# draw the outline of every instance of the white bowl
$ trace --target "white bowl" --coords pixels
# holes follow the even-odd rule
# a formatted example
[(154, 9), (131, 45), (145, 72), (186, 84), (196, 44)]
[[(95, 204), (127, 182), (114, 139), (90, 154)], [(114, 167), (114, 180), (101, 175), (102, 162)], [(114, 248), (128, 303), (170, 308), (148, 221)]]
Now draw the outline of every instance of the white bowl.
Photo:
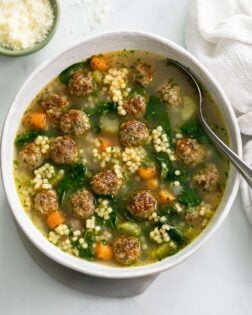
[(107, 33), (89, 38), (70, 48), (55, 58), (42, 64), (27, 79), (16, 96), (9, 110), (3, 129), (1, 151), (2, 174), (5, 191), (14, 216), (23, 231), (34, 245), (42, 252), (55, 261), (65, 266), (82, 273), (107, 278), (128, 278), (144, 276), (160, 272), (173, 267), (187, 258), (200, 248), (221, 224), (231, 208), (238, 189), (239, 179), (235, 170), (231, 168), (224, 196), (211, 222), (199, 236), (183, 250), (172, 256), (150, 265), (124, 268), (108, 266), (80, 259), (67, 254), (49, 242), (34, 225), (22, 207), (15, 186), (13, 175), (14, 139), (23, 114), (27, 106), (40, 90), (63, 70), (70, 65), (85, 59), (95, 54), (112, 51), (126, 49), (135, 50), (139, 49), (153, 52), (174, 59), (191, 68), (210, 93), (218, 105), (227, 125), (231, 148), (241, 156), (241, 140), (238, 125), (232, 108), (221, 87), (203, 65), (187, 51), (174, 43), (162, 37), (148, 33), (127, 31)]

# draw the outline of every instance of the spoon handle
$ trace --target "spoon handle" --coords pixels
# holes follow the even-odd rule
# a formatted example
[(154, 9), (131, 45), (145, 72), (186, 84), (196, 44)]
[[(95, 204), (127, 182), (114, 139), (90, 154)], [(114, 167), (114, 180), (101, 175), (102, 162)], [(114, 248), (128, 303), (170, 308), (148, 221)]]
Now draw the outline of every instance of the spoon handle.
[(200, 112), (199, 118), (202, 125), (204, 129), (210, 138), (215, 144), (230, 160), (247, 182), (250, 187), (252, 188), (252, 169), (248, 164), (241, 160), (241, 158), (224, 143), (211, 129), (206, 122), (204, 118)]

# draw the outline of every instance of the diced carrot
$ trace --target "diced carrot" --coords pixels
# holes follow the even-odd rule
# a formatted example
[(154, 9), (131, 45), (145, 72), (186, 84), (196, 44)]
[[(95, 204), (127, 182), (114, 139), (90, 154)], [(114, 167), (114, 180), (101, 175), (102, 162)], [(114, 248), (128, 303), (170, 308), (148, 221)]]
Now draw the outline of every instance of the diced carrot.
[(155, 177), (156, 175), (156, 171), (155, 167), (151, 166), (149, 167), (139, 167), (137, 172), (140, 177), (147, 180)]
[(157, 178), (150, 178), (152, 179), (148, 179), (146, 182), (147, 188), (151, 190), (155, 190), (158, 186), (158, 182)]
[(104, 244), (101, 242), (99, 242), (96, 247), (96, 256), (98, 259), (107, 260), (111, 260), (113, 256), (113, 251), (111, 245), (105, 244)]
[(161, 190), (159, 193), (159, 195), (161, 202), (165, 204), (169, 203), (173, 203), (175, 200), (176, 199), (174, 195), (168, 191), (166, 190)]
[(102, 71), (102, 72), (106, 71), (109, 67), (109, 63), (107, 59), (103, 56), (94, 56), (93, 58), (92, 56), (91, 63), (90, 62), (92, 69)]
[(42, 130), (46, 129), (47, 123), (47, 121), (46, 114), (41, 112), (31, 112), (33, 113), (28, 113), (25, 117), (24, 115), (23, 123), (27, 126)]
[(100, 152), (105, 152), (106, 150), (106, 148), (111, 147), (113, 144), (111, 140), (107, 138), (99, 138), (100, 143), (100, 147), (99, 148)]
[(47, 225), (48, 225), (50, 229), (54, 229), (61, 224), (63, 224), (65, 220), (64, 221), (64, 217), (62, 213), (58, 210), (57, 210), (53, 212), (48, 215), (47, 220)]

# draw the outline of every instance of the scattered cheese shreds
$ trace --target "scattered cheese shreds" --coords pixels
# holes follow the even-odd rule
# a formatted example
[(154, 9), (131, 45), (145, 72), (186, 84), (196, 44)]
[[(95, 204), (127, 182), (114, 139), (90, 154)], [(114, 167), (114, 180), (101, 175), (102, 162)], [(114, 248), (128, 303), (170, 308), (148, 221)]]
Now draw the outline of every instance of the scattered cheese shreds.
[(20, 1), (12, 0), (2, 0), (0, 3), (0, 42), (3, 47), (17, 51), (31, 47), (45, 39), (54, 22), (54, 18), (53, 9), (49, 0), (18, 0)]

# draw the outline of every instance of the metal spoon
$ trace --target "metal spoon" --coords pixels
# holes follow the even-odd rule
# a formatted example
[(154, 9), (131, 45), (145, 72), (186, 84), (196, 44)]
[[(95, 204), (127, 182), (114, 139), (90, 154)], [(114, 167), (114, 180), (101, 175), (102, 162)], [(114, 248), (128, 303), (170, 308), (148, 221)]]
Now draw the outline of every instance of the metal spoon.
[(196, 79), (190, 69), (184, 66), (178, 62), (172, 59), (168, 59), (168, 64), (172, 64), (183, 70), (191, 79), (195, 85), (199, 95), (199, 120), (203, 128), (209, 137), (220, 151), (222, 151), (227, 158), (231, 161), (236, 168), (247, 182), (252, 189), (252, 168), (249, 166), (233, 151), (217, 136), (209, 126), (206, 121), (203, 115), (203, 94), (199, 85)]

